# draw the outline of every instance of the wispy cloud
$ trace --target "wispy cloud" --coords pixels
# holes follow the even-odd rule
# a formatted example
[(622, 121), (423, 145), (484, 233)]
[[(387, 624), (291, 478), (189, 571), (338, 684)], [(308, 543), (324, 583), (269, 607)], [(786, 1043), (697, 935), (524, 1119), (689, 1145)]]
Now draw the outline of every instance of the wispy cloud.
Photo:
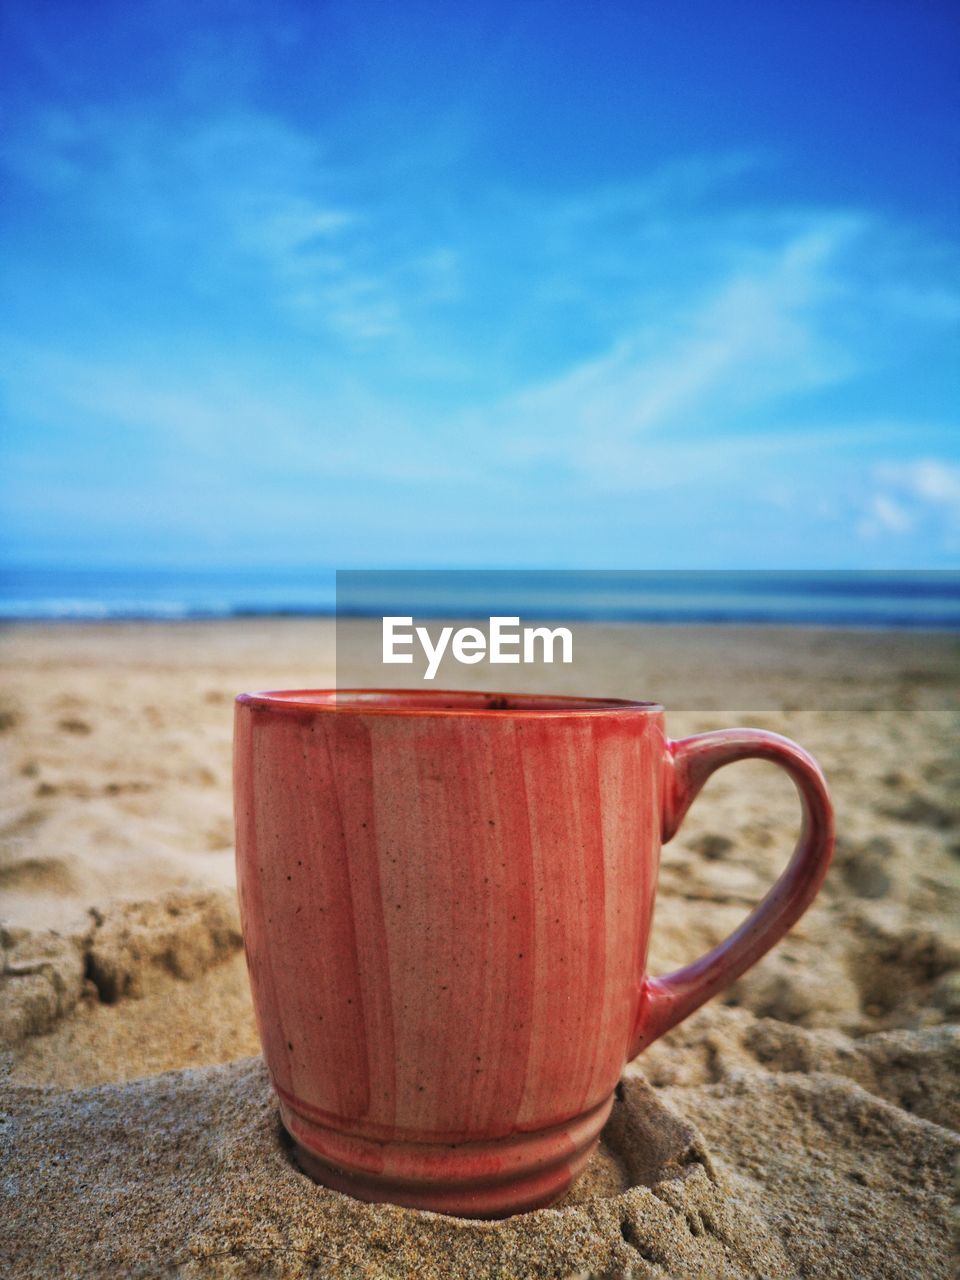
[(652, 438), (734, 431), (737, 412), (775, 406), (782, 397), (828, 386), (856, 373), (856, 353), (829, 341), (820, 320), (823, 308), (835, 302), (843, 287), (837, 277), (837, 256), (857, 231), (851, 220), (825, 220), (770, 252), (750, 254), (754, 263), (739, 265), (718, 285), (673, 297), (670, 310), (663, 306), (636, 332), (618, 339), (610, 350), (514, 397), (509, 407), (514, 425), (513, 453), (528, 456), (559, 451), (588, 472), (606, 472), (612, 463), (619, 462), (618, 484), (629, 482)]
[(872, 479), (877, 488), (870, 496), (858, 528), (860, 535), (870, 540), (880, 539), (887, 535), (898, 539), (921, 530), (928, 545), (938, 545), (948, 552), (960, 551), (960, 465), (940, 458), (931, 457), (907, 458), (895, 463), (887, 462), (874, 465)]
[(885, 463), (877, 466), (876, 477), (879, 481), (907, 495), (912, 499), (926, 505), (940, 508), (951, 515), (960, 518), (960, 465), (937, 458), (925, 457), (905, 461), (898, 464)]
[(870, 498), (863, 516), (858, 526), (858, 531), (862, 537), (870, 539), (885, 534), (903, 534), (909, 532), (914, 526), (914, 521), (909, 511), (896, 500), (883, 493), (876, 493)]
[(257, 289), (258, 304), (303, 313), (308, 296), (312, 319), (351, 336), (385, 332), (392, 307), (385, 284), (364, 266), (363, 246), (373, 233), (369, 218), (348, 206), (319, 141), (275, 117), (249, 111), (184, 120), (178, 127), (134, 107), (90, 108), (71, 113), (51, 109), (35, 112), (7, 144), (6, 161), (19, 177), (73, 205), (77, 222), (108, 230), (115, 238), (116, 272), (134, 256), (158, 268), (182, 265), (181, 287), (216, 300), (230, 297), (241, 287)]

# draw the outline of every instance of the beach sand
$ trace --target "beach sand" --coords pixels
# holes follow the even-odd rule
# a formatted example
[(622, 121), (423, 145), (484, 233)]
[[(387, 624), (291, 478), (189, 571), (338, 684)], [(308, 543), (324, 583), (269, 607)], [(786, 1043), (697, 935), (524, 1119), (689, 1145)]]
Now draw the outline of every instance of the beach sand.
[[(235, 905), (230, 777), (232, 695), (243, 689), (325, 686), (335, 681), (333, 625), (295, 619), (213, 623), (13, 626), (0, 633), (0, 894), (4, 923), (0, 1023), (4, 1206), (0, 1218), (0, 1274), (93, 1276), (606, 1277), (940, 1277), (954, 1274), (949, 1212), (960, 1124), (960, 810), (960, 646), (954, 636), (730, 628), (593, 627), (589, 668), (538, 670), (536, 688), (664, 700), (672, 737), (744, 722), (794, 736), (820, 760), (835, 796), (839, 836), (836, 861), (818, 901), (782, 944), (737, 985), (630, 1064), (598, 1156), (560, 1206), (498, 1223), (471, 1222), (358, 1202), (312, 1185), (288, 1161), (253, 1024)], [(649, 969), (661, 973), (691, 960), (734, 928), (779, 873), (796, 838), (797, 806), (789, 782), (769, 766), (742, 763), (713, 778), (664, 855)], [(521, 671), (503, 686), (523, 687)]]

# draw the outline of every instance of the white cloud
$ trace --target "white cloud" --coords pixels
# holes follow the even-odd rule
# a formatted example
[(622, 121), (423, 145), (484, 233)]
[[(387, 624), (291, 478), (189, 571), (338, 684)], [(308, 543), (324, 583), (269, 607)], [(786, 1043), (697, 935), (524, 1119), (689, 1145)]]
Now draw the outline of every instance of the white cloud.
[(902, 462), (881, 464), (876, 469), (877, 478), (884, 483), (896, 488), (919, 503), (942, 508), (960, 517), (960, 465), (937, 458), (925, 457)]
[(109, 230), (117, 248), (117, 263), (132, 245), (140, 261), (162, 261), (175, 255), (186, 267), (182, 277), (208, 296), (231, 296), (239, 280), (256, 289), (259, 304), (281, 310), (296, 321), (347, 340), (381, 338), (401, 331), (409, 321), (405, 313), (421, 288), (428, 297), (445, 270), (444, 288), (449, 291), (449, 250), (430, 241), (381, 250), (383, 211), (362, 207), (347, 193), (351, 178), (327, 160), (322, 141), (276, 117), (244, 109), (171, 124), (135, 106), (121, 109), (87, 108), (70, 114), (57, 108), (36, 111), (5, 143), (1, 158), (19, 179), (70, 200), (77, 215)]
[(688, 444), (686, 453), (714, 459), (720, 446), (738, 452), (738, 442), (763, 453), (784, 447), (784, 433), (767, 426), (746, 434), (737, 419), (762, 407), (772, 408), (784, 398), (828, 386), (851, 375), (857, 366), (854, 354), (828, 340), (823, 314), (842, 290), (837, 259), (858, 229), (849, 219), (824, 218), (765, 254), (754, 253), (718, 283), (701, 289), (698, 297), (684, 296), (632, 335), (621, 337), (609, 351), (509, 398), (491, 417), (497, 437), (507, 436), (506, 448), (514, 459), (562, 458), (605, 488), (647, 487), (652, 453), (675, 453), (680, 442), (706, 437), (702, 444)]
[(922, 530), (935, 545), (939, 544), (947, 551), (955, 548), (956, 535), (960, 529), (960, 465), (931, 456), (876, 464), (872, 469), (872, 479), (881, 488), (870, 495), (858, 526), (860, 537), (875, 539), (887, 535), (898, 537)]
[(913, 527), (914, 522), (910, 513), (899, 503), (888, 495), (882, 493), (873, 495), (857, 528), (862, 537), (873, 538), (885, 533), (900, 534), (908, 533)]
[(238, 243), (272, 258), (279, 258), (313, 248), (324, 248), (344, 230), (356, 221), (356, 215), (341, 209), (324, 207), (301, 197), (274, 198), (259, 218), (251, 218), (238, 229)]

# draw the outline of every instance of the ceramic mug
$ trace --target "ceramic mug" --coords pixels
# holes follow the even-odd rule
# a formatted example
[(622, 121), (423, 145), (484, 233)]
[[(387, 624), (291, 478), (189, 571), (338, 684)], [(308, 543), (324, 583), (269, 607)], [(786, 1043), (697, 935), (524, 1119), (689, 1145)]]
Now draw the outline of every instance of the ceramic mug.
[[(243, 694), (236, 700), (235, 767), (238, 884), (247, 961), (264, 1055), (298, 1164), (318, 1182), (360, 1198), (475, 1217), (494, 1217), (548, 1205), (562, 1195), (592, 1155), (625, 1063), (753, 965), (801, 916), (821, 884), (832, 854), (834, 821), (826, 785), (816, 762), (797, 745), (771, 732), (739, 728), (669, 741), (660, 705), (619, 700), (433, 691), (307, 691)], [(672, 837), (696, 793), (717, 767), (749, 757), (783, 766), (799, 792), (803, 818), (797, 849), (779, 880), (738, 930), (703, 958), (664, 978), (645, 973), (661, 844)]]

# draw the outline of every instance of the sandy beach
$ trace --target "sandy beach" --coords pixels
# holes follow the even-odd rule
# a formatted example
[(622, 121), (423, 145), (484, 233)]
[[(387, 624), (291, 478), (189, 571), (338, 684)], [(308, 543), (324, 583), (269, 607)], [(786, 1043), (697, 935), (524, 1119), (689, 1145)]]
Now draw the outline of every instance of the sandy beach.
[[(0, 886), (3, 958), (0, 1023), (4, 1208), (0, 1218), (0, 1270), (6, 1276), (681, 1277), (945, 1277), (954, 1273), (949, 1206), (960, 1147), (960, 807), (960, 645), (953, 635), (732, 628), (598, 627), (591, 639), (592, 671), (538, 673), (538, 689), (664, 700), (672, 737), (745, 722), (792, 736), (819, 759), (833, 791), (839, 835), (836, 860), (818, 901), (784, 942), (733, 988), (630, 1064), (599, 1154), (560, 1206), (496, 1223), (469, 1222), (355, 1201), (312, 1185), (288, 1161), (254, 1027), (235, 903), (231, 798), (232, 697), (240, 690), (333, 685), (336, 676), (334, 630), (330, 621), (293, 619), (171, 624), (9, 625), (0, 634)], [(649, 969), (663, 973), (701, 954), (736, 926), (784, 866), (796, 835), (797, 803), (787, 779), (766, 765), (740, 764), (713, 778), (664, 855)]]

